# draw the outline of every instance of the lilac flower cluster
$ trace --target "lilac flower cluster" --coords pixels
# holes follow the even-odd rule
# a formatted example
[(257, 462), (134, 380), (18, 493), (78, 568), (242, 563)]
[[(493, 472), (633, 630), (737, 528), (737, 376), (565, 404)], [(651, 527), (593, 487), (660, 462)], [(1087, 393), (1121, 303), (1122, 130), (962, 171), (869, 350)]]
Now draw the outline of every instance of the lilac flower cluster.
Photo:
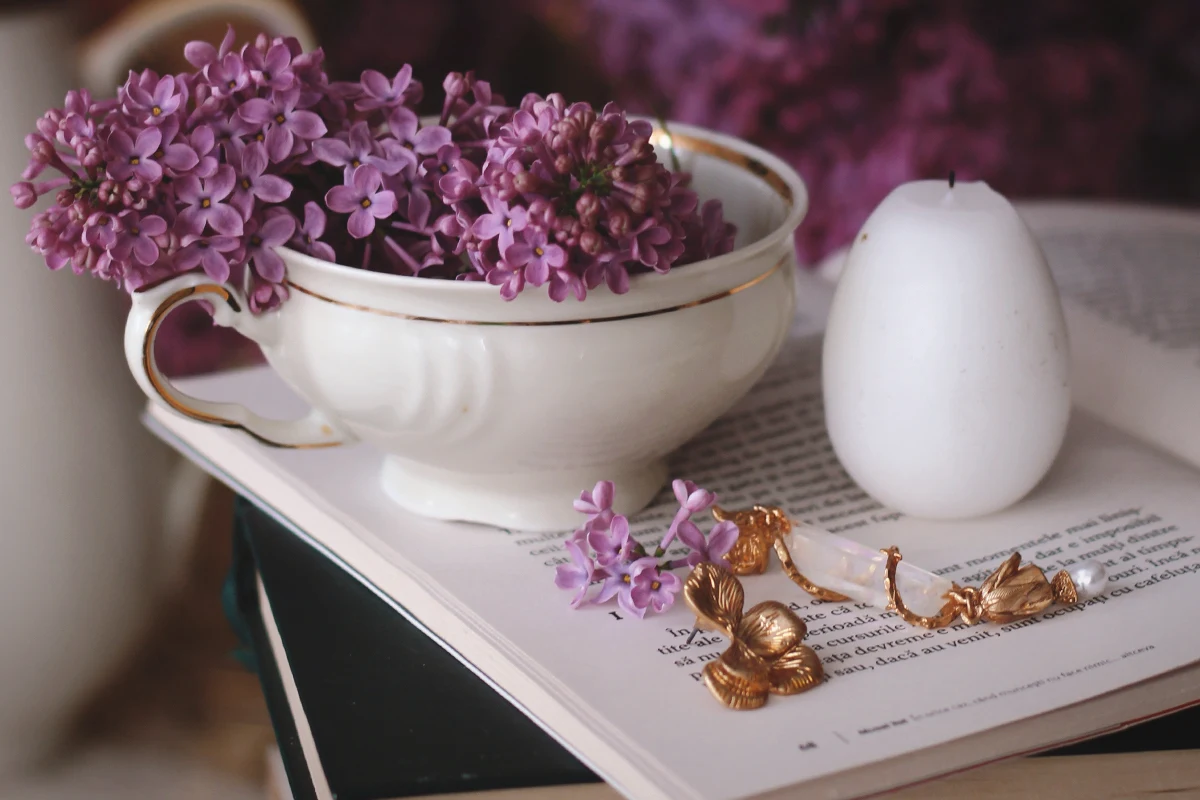
[[(649, 612), (662, 612), (670, 608), (683, 583), (671, 570), (707, 562), (729, 567), (725, 556), (733, 546), (739, 534), (737, 526), (731, 521), (718, 522), (706, 536), (692, 520), (692, 516), (708, 509), (716, 502), (716, 495), (686, 480), (674, 480), (673, 490), (680, 507), (657, 549), (652, 553), (631, 536), (628, 518), (613, 513), (614, 487), (610, 481), (598, 482), (592, 491), (583, 491), (573, 506), (588, 517), (586, 523), (564, 543), (572, 561), (556, 568), (555, 584), (560, 588), (575, 591), (571, 604), (576, 609), (585, 603), (600, 604), (616, 598), (619, 606), (630, 615), (642, 618)], [(668, 548), (676, 537), (691, 549), (685, 558), (663, 560)], [(599, 590), (589, 599), (590, 589), (598, 582)]]
[(494, 120), (491, 141), (482, 165), (457, 157), (439, 186), (442, 199), (454, 214), (443, 219), (443, 229), (458, 236), (457, 253), (464, 253), (474, 271), (460, 277), (500, 285), (502, 296), (510, 300), (528, 284), (536, 287), (547, 284), (550, 297), (558, 302), (571, 295), (582, 301), (588, 290), (605, 283), (614, 294), (628, 292), (630, 271), (666, 273), (675, 262), (686, 263), (725, 253), (733, 248), (734, 226), (724, 222), (719, 201), (710, 201), (699, 211), (697, 195), (687, 187), (687, 174), (673, 174), (656, 159), (649, 122), (628, 120), (622, 110), (610, 102), (599, 113), (586, 103), (567, 104), (561, 95), (527, 95), (513, 115)]
[[(673, 175), (657, 162), (645, 123), (631, 122), (611, 105), (598, 115), (582, 103), (567, 108), (560, 97), (527, 97), (520, 108), (509, 107), (472, 73), (447, 75), (442, 115), (436, 125), (422, 125), (414, 109), (424, 91), (407, 64), (392, 77), (367, 69), (356, 82), (330, 82), (322, 67), (322, 50), (304, 54), (295, 39), (262, 37), (235, 50), (232, 27), (220, 46), (191, 41), (184, 54), (196, 70), (176, 75), (132, 72), (115, 100), (95, 101), (87, 91), (70, 92), (62, 109), (49, 110), (26, 139), (31, 162), (11, 191), (16, 206), (26, 208), (53, 191), (55, 203), (35, 216), (27, 240), (53, 270), (66, 266), (117, 282), (130, 291), (182, 272), (201, 270), (215, 281), (240, 283), (256, 314), (287, 299), (285, 264), (274, 248), (286, 245), (316, 257), (362, 268), (413, 276), (489, 280), (510, 300), (526, 285), (545, 285), (556, 302), (606, 282), (616, 293), (628, 290), (628, 270), (659, 270), (731, 250), (734, 232), (713, 200), (701, 211), (684, 175)], [(34, 182), (49, 167), (59, 175)]]

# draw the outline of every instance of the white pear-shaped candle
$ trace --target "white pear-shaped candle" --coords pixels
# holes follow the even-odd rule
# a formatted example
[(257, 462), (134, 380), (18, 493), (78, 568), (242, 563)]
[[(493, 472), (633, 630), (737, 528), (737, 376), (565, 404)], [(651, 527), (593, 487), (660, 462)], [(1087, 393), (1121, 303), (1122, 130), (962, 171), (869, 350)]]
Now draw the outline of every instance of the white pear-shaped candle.
[(1040, 247), (1011, 204), (983, 182), (956, 183), (951, 181), (918, 181), (897, 187), (868, 218), (848, 254), (832, 306), (823, 351), (823, 375), (827, 425), (834, 450), (849, 474), (865, 491), (884, 504), (914, 516), (945, 519), (981, 516), (1008, 506), (1026, 495), (1047, 472), (1063, 442), (1070, 409), (1068, 347), (1060, 299)]

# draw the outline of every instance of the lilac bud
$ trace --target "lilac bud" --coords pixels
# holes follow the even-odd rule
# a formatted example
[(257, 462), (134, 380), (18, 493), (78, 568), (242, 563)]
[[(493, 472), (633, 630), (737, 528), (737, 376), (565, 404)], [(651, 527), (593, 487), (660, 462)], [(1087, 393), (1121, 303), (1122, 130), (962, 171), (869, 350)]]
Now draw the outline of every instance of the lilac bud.
[(628, 212), (620, 208), (610, 210), (607, 222), (609, 231), (612, 236), (619, 239), (628, 235), (631, 227), (631, 221)]
[(74, 202), (74, 193), (69, 189), (62, 189), (57, 193), (55, 200), (56, 204), (62, 207), (67, 208), (71, 206)]
[(579, 239), (579, 243), (582, 250), (588, 255), (595, 256), (599, 254), (603, 247), (603, 239), (601, 235), (594, 230), (587, 230), (580, 235)]
[(574, 171), (575, 165), (575, 160), (570, 154), (564, 153), (557, 156), (554, 163), (555, 169), (560, 175), (569, 175)]
[(120, 196), (121, 188), (115, 181), (109, 180), (104, 180), (98, 188), (97, 193), (99, 200), (103, 203), (111, 205), (116, 203)]
[(36, 202), (37, 196), (33, 184), (27, 181), (22, 181), (13, 184), (10, 188), (10, 193), (16, 207), (20, 209), (26, 209), (31, 207)]
[(516, 191), (523, 194), (538, 192), (542, 185), (542, 181), (533, 174), (529, 172), (520, 172), (513, 176), (513, 186)]
[(446, 94), (451, 97), (459, 97), (465, 94), (468, 88), (465, 78), (461, 73), (455, 72), (449, 72), (443, 82), (443, 88)]
[(95, 167), (103, 164), (103, 157), (99, 148), (94, 145), (90, 145), (82, 148), (83, 153), (80, 157), (81, 164), (85, 167)]
[(52, 143), (44, 139), (42, 139), (35, 144), (31, 151), (32, 157), (42, 163), (48, 163), (54, 160), (56, 155), (54, 147)]
[(583, 193), (576, 202), (575, 207), (577, 214), (581, 217), (594, 215), (598, 213), (601, 207), (600, 200), (593, 191), (588, 191)]

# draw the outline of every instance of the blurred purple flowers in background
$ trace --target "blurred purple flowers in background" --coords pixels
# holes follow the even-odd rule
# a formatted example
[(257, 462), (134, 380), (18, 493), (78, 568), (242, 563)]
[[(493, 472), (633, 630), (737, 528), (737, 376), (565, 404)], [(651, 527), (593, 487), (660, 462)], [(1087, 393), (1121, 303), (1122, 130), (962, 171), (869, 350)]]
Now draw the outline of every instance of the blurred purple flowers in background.
[[(962, 177), (987, 180), (1001, 192), (1020, 197), (1133, 195), (1170, 180), (1149, 165), (1155, 147), (1137, 147), (1149, 135), (1200, 133), (1200, 55), (1200, 6), (1170, 1), (1138, 5), (1054, 0), (1002, 3), (893, 0), (586, 0), (575, 33), (593, 46), (604, 75), (615, 83), (613, 95), (633, 108), (719, 129), (751, 140), (786, 158), (807, 181), (814, 203), (796, 238), (802, 258), (811, 263), (850, 241), (871, 210), (899, 183), (957, 171)], [(1191, 202), (1200, 188), (1200, 156), (1183, 154), (1190, 162)]]
[[(583, 491), (573, 507), (587, 516), (587, 521), (564, 544), (571, 560), (556, 567), (555, 583), (561, 589), (575, 590), (571, 606), (577, 609), (586, 602), (600, 604), (616, 598), (619, 606), (630, 615), (642, 618), (649, 612), (662, 612), (670, 608), (683, 583), (671, 570), (709, 562), (728, 568), (726, 555), (736, 542), (739, 533), (737, 525), (727, 520), (716, 524), (706, 536), (691, 519), (692, 515), (704, 512), (716, 503), (716, 495), (686, 480), (675, 480), (671, 486), (680, 505), (668, 530), (653, 553), (633, 537), (628, 519), (613, 512), (614, 487), (611, 481), (601, 481), (590, 491)], [(690, 551), (684, 558), (664, 559), (671, 542), (677, 535)], [(599, 590), (588, 600), (589, 588), (599, 582)]]

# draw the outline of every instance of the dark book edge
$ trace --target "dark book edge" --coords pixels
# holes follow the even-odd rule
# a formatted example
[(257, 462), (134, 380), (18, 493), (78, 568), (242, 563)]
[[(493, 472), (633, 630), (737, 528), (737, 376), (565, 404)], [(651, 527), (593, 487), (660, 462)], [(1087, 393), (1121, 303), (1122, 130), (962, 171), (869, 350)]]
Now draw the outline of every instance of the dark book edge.
[(318, 800), (297, 728), (266, 629), (259, 601), (258, 584), (258, 573), (245, 514), (240, 506), (235, 511), (231, 575), (239, 619), (235, 625), (248, 634), (253, 651), (253, 667), (262, 689), (292, 795), (294, 800)]
[(449, 653), (422, 628), (341, 563), (247, 498), (238, 498), (237, 518), (250, 544), (288, 666), (321, 764), (307, 766), (320, 770), (335, 797), (354, 800), (595, 783), (600, 779), (472, 669), (465, 668), (457, 654)]

